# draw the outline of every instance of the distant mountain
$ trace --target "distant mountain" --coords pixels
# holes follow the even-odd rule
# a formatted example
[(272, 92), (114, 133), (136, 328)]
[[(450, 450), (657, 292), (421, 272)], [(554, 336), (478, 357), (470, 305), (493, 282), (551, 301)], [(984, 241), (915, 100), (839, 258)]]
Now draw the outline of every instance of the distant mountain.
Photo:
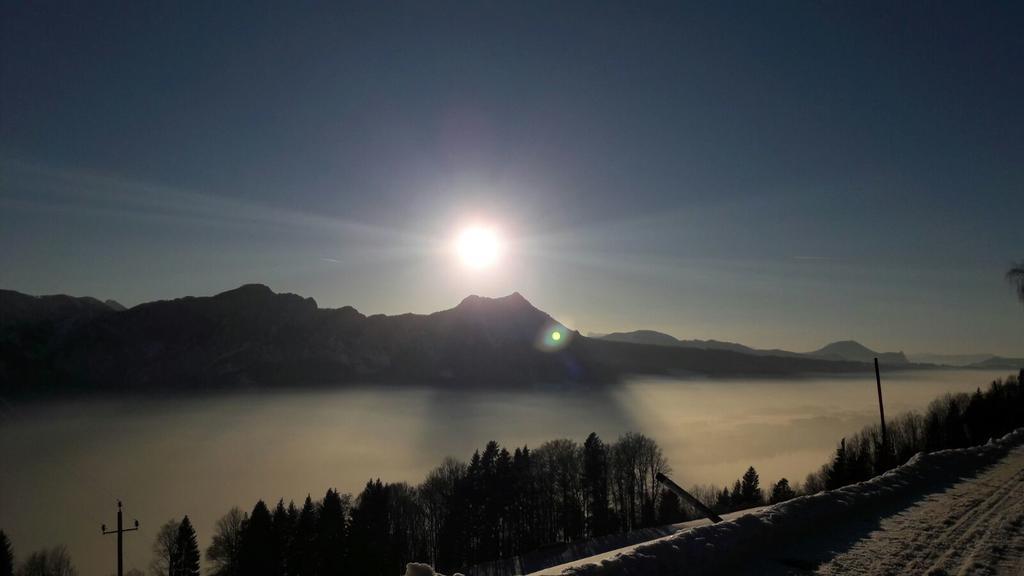
[(984, 361), (994, 357), (992, 353), (956, 354), (913, 353), (907, 353), (906, 355), (909, 361), (915, 363), (933, 364), (943, 366), (966, 366)]
[(756, 349), (737, 343), (712, 340), (681, 340), (667, 334), (650, 330), (639, 330), (630, 332), (618, 332), (599, 337), (604, 340), (629, 343), (692, 348), (708, 350), (725, 350), (757, 356), (776, 356), (794, 358), (818, 358), (837, 361), (843, 361), (873, 363), (873, 359), (877, 357), (881, 363), (890, 365), (899, 364), (908, 364), (908, 360), (902, 352), (894, 353), (882, 353), (876, 352), (855, 341), (842, 341), (831, 343), (820, 349), (809, 353), (800, 353), (777, 349)]
[(630, 332), (618, 332), (600, 336), (604, 340), (632, 343), (691, 348), (707, 350), (724, 350), (758, 356), (802, 357), (802, 354), (778, 349), (756, 349), (737, 343), (713, 340), (701, 340), (697, 339), (687, 340), (678, 339), (668, 334), (650, 330), (638, 330)]
[(993, 356), (985, 360), (967, 365), (968, 368), (991, 369), (1001, 369), (1020, 370), (1024, 369), (1024, 358), (1010, 358)]
[(64, 348), (69, 337), (84, 326), (104, 316), (117, 313), (116, 309), (97, 299), (89, 297), (73, 297), (62, 295), (32, 296), (9, 290), (0, 290), (0, 391), (29, 386), (54, 384), (56, 377), (48, 357), (54, 351)]
[(93, 297), (74, 297), (63, 295), (32, 296), (9, 290), (0, 290), (0, 330), (27, 324), (50, 323), (62, 323), (74, 320), (90, 319), (102, 314), (125, 309), (114, 301), (103, 302)]
[(289, 385), (349, 382), (432, 382), (463, 386), (516, 385), (566, 381), (609, 382), (630, 373), (787, 374), (798, 372), (847, 372), (868, 370), (867, 364), (812, 358), (760, 355), (712, 347), (717, 344), (666, 346), (587, 338), (569, 330), (517, 293), (501, 298), (467, 297), (457, 307), (428, 315), (365, 316), (353, 308), (321, 309), (313, 299), (291, 294), (277, 294), (264, 285), (251, 284), (210, 297), (188, 297), (142, 304), (126, 310), (91, 298), (35, 297), (8, 291), (0, 292), (0, 391), (24, 395), (49, 391), (186, 389), (247, 385)]
[(859, 362), (872, 362), (877, 357), (880, 363), (891, 365), (896, 364), (909, 364), (904, 352), (876, 352), (855, 341), (846, 340), (831, 343), (818, 350), (809, 353), (806, 355), (826, 359)]
[(637, 330), (630, 332), (616, 332), (599, 336), (597, 338), (609, 341), (666, 346), (679, 346), (683, 344), (679, 339), (667, 334), (651, 330)]

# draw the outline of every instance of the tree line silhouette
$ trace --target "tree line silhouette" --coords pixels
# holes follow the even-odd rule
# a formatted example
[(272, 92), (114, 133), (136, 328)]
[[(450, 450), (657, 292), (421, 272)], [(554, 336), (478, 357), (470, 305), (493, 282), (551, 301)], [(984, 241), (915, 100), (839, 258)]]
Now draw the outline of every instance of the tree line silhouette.
[(950, 448), (962, 448), (982, 444), (993, 438), (998, 438), (1024, 425), (1024, 368), (1018, 375), (996, 380), (984, 391), (979, 387), (973, 394), (961, 393), (944, 395), (932, 401), (924, 413), (910, 412), (901, 414), (887, 423), (887, 438), (884, 445), (879, 425), (868, 426), (852, 436), (841, 440), (831, 461), (807, 476), (804, 489), (808, 493), (845, 486), (871, 478), (905, 462), (918, 452), (929, 452)]
[[(447, 457), (419, 486), (370, 480), (356, 498), (329, 489), (320, 502), (307, 496), (301, 507), (280, 498), (272, 510), (261, 499), (248, 514), (235, 507), (219, 520), (206, 555), (215, 576), (315, 576), (344, 573), (372, 575), (399, 575), (407, 562), (425, 561), (443, 571), (464, 570), (479, 563), (511, 557), (545, 546), (684, 521), (697, 516), (671, 492), (662, 488), (655, 476), (672, 471), (656, 441), (640, 433), (626, 433), (612, 443), (606, 443), (594, 432), (581, 444), (567, 438), (548, 441), (534, 449), (524, 446), (509, 450), (491, 440), (466, 463)], [(761, 489), (757, 471), (751, 466), (732, 490), (704, 489), (706, 503), (726, 512), (795, 497), (786, 478), (773, 485), (767, 498)]]
[(248, 514), (234, 508), (219, 521), (207, 557), (216, 575), (313, 575), (345, 573), (398, 575), (408, 561), (427, 561), (443, 570), (462, 570), (476, 563), (513, 556), (547, 544), (565, 542), (657, 524), (667, 516), (681, 517), (679, 505), (669, 506), (655, 476), (671, 469), (655, 441), (641, 434), (627, 433), (609, 445), (592, 433), (582, 445), (570, 439), (551, 440), (534, 449), (523, 446), (510, 451), (493, 440), (474, 453), (467, 464), (448, 457), (417, 486), (371, 480), (355, 499), (330, 489), (319, 502), (308, 496), (301, 507), (279, 500), (272, 510), (261, 500)]
[[(213, 576), (316, 576), (332, 574), (392, 575), (401, 573), (407, 562), (426, 561), (444, 571), (463, 570), (482, 562), (511, 557), (545, 546), (687, 520), (695, 515), (656, 480), (657, 474), (672, 471), (656, 441), (640, 433), (626, 433), (610, 444), (592, 432), (582, 444), (569, 439), (550, 440), (536, 448), (518, 447), (510, 451), (491, 440), (466, 463), (449, 457), (429, 473), (419, 486), (370, 480), (355, 498), (331, 489), (318, 501), (307, 495), (301, 506), (280, 499), (271, 507), (261, 500), (248, 513), (236, 507), (218, 520), (206, 556)], [(178, 556), (194, 557), (194, 532), (173, 520), (162, 528), (154, 545), (153, 575), (192, 576), (196, 572), (172, 570)], [(756, 471), (751, 467), (739, 483), (742, 489), (728, 503), (729, 510), (764, 503)], [(709, 497), (709, 506), (718, 498), (717, 491)]]

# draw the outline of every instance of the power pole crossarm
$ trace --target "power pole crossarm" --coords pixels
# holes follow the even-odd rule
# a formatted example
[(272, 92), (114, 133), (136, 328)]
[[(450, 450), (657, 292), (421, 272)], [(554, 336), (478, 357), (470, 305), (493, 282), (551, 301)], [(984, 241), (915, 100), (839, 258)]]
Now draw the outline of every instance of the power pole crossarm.
[(117, 514), (117, 528), (114, 530), (107, 530), (105, 524), (101, 525), (101, 531), (103, 535), (113, 534), (117, 534), (117, 576), (123, 576), (123, 532), (137, 531), (139, 527), (138, 519), (134, 521), (134, 528), (123, 528), (122, 504), (120, 500), (116, 502), (118, 507)]

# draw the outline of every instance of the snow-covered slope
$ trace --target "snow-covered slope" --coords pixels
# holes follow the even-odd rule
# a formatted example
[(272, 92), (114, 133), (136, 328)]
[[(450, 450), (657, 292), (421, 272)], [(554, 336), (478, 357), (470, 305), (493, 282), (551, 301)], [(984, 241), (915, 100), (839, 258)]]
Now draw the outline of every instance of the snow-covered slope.
[[(924, 494), (955, 485), (962, 477), (1001, 460), (1024, 441), (1024, 428), (984, 446), (916, 455), (907, 463), (874, 479), (835, 490), (802, 497), (723, 523), (695, 528), (620, 551), (612, 557), (601, 555), (542, 571), (536, 574), (555, 574), (596, 576), (615, 575), (652, 575), (708, 574), (741, 570), (753, 561), (799, 545), (801, 541), (855, 522), (878, 522), (886, 510), (901, 502), (922, 498)], [(957, 526), (958, 519), (951, 514), (947, 519)]]

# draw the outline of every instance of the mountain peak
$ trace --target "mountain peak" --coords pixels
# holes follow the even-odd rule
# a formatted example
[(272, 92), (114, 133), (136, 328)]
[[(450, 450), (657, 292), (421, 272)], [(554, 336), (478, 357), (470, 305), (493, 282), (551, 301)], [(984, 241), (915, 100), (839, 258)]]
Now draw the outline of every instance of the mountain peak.
[(828, 344), (820, 349), (810, 353), (809, 355), (823, 358), (865, 362), (871, 363), (877, 357), (880, 362), (904, 364), (908, 362), (903, 352), (877, 352), (854, 340), (842, 340)]
[(605, 340), (630, 343), (666, 346), (678, 346), (682, 343), (676, 338), (668, 334), (652, 330), (637, 330), (630, 332), (614, 332), (600, 337)]
[(834, 351), (838, 351), (862, 353), (874, 353), (872, 350), (860, 343), (854, 340), (840, 340), (828, 344), (815, 352), (818, 353), (826, 353)]
[(531, 303), (517, 291), (506, 296), (498, 297), (487, 297), (476, 295), (471, 295), (464, 298), (456, 308), (459, 309), (476, 308), (488, 306), (493, 306), (514, 308), (525, 307), (533, 308)]
[(433, 314), (443, 319), (447, 330), (462, 334), (475, 333), (484, 340), (492, 343), (503, 342), (512, 342), (533, 344), (544, 327), (556, 322), (546, 313), (536, 308), (517, 291), (508, 295), (496, 298), (473, 295), (467, 297), (455, 308)]
[(276, 294), (267, 285), (256, 283), (252, 283), (242, 285), (236, 288), (219, 293), (214, 296), (216, 298), (251, 298), (272, 296)]
[(274, 292), (271, 288), (262, 284), (252, 283), (242, 285), (237, 288), (220, 293), (210, 298), (210, 302), (222, 302), (234, 307), (264, 306), (273, 303), (277, 305), (296, 305), (304, 307), (318, 308), (314, 298), (300, 296), (295, 294), (285, 292), (279, 293)]

